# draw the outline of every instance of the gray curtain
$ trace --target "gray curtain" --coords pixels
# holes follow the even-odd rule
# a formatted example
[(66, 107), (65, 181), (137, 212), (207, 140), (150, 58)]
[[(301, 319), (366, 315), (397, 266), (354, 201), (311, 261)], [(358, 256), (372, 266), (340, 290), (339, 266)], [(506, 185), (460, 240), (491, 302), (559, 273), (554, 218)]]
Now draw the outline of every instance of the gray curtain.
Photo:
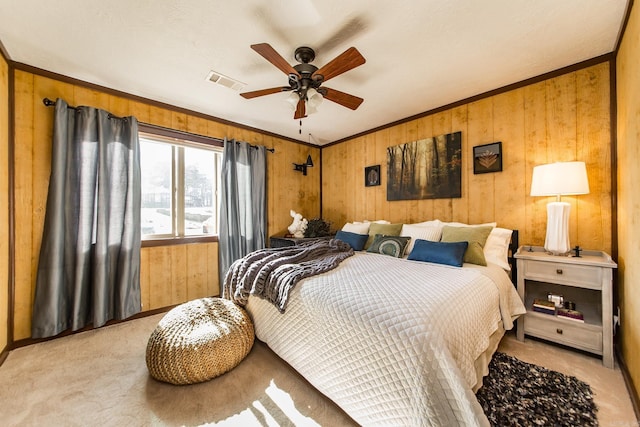
[(221, 202), (219, 228), (219, 261), (220, 283), (221, 288), (227, 271), (233, 262), (251, 252), (265, 247), (267, 222), (266, 213), (266, 150), (264, 146), (252, 146), (245, 142), (237, 142), (233, 140), (225, 140), (222, 164), (221, 181)]
[(68, 108), (66, 101), (58, 99), (56, 103), (52, 151), (52, 163), (42, 243), (38, 267), (32, 325), (32, 338), (50, 337), (68, 329), (76, 330), (89, 325), (99, 327), (112, 319), (123, 319), (141, 311), (139, 268), (140, 264), (140, 157), (137, 120), (133, 117), (119, 118), (110, 116), (108, 112), (89, 107)]

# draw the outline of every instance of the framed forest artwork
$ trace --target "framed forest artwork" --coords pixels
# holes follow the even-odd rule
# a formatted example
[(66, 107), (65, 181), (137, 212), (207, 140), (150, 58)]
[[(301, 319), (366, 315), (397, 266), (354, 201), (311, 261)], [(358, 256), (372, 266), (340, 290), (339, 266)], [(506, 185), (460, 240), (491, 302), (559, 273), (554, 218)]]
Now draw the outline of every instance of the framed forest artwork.
[(406, 143), (387, 148), (387, 201), (401, 200), (453, 198), (461, 198), (461, 132), (447, 134)]

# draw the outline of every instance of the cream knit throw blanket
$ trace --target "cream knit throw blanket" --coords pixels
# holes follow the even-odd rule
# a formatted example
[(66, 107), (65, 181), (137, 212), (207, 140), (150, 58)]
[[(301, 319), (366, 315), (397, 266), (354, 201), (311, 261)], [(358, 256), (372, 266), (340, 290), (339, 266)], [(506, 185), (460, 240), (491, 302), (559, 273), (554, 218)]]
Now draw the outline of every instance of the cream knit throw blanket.
[(291, 247), (273, 248), (257, 250), (234, 262), (229, 269), (225, 277), (223, 288), (223, 297), (234, 301), (240, 305), (246, 305), (250, 293), (272, 302), (283, 314), (285, 310), (289, 294), (295, 285), (304, 278), (329, 271), (338, 266), (341, 261), (353, 255), (355, 251), (346, 243), (335, 239), (310, 242)]

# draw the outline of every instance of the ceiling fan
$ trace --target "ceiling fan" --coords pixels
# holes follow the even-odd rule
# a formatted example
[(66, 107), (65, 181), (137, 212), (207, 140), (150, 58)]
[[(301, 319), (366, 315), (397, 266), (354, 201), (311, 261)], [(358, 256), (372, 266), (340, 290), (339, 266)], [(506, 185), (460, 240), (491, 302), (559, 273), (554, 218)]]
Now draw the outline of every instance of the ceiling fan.
[(299, 64), (292, 66), (272, 47), (268, 43), (252, 44), (251, 48), (287, 75), (289, 80), (289, 86), (271, 88), (243, 93), (239, 94), (246, 99), (287, 91), (292, 91), (292, 98), (296, 105), (294, 119), (300, 119), (307, 116), (307, 102), (311, 110), (315, 108), (321, 99), (316, 98), (320, 96), (353, 110), (357, 109), (364, 99), (337, 90), (322, 86), (323, 83), (333, 78), (365, 63), (365, 59), (355, 47), (351, 47), (328, 63), (320, 68), (309, 63), (315, 59), (315, 53), (312, 48), (304, 46), (295, 49), (295, 57)]

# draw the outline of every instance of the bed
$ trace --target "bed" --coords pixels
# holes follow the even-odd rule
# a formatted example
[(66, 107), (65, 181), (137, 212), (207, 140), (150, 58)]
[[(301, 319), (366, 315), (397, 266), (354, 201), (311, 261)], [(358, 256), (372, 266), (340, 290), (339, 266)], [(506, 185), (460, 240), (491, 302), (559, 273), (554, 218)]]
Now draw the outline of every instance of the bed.
[(291, 289), (284, 313), (268, 300), (249, 295), (246, 307), (254, 322), (256, 336), (309, 381), (317, 389), (336, 403), (361, 425), (489, 425), (474, 393), (482, 384), (482, 377), (487, 374), (489, 361), (505, 331), (513, 327), (514, 319), (525, 310), (504, 268), (490, 263), (485, 267), (465, 263), (462, 268), (398, 258), (380, 254), (356, 252), (330, 271), (303, 279)]

